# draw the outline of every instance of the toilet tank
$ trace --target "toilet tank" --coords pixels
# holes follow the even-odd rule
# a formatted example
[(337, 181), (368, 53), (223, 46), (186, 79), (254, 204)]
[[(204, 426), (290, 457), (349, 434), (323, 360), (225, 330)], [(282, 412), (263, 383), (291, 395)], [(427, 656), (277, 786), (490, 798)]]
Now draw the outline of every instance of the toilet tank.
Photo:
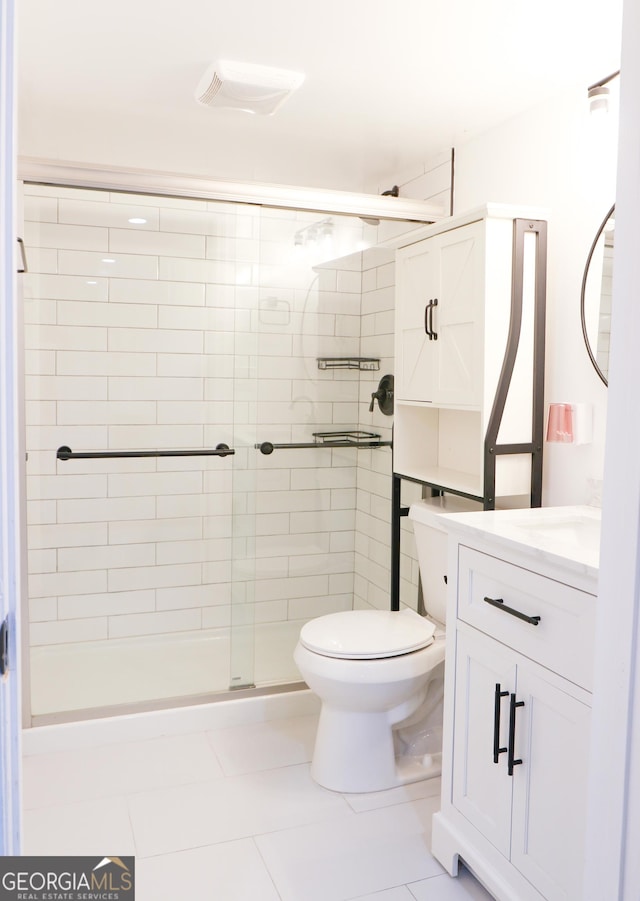
[(438, 514), (468, 512), (482, 509), (482, 504), (465, 498), (445, 495), (414, 502), (410, 507), (409, 518), (412, 522), (415, 536), (425, 609), (428, 615), (438, 622), (444, 624), (446, 620), (447, 572), (447, 533)]

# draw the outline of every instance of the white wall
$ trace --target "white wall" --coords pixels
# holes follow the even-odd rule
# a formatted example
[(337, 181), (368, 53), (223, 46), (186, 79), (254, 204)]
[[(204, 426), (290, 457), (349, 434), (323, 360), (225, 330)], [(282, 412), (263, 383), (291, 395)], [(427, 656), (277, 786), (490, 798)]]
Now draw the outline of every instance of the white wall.
[(381, 194), (390, 189), (395, 183), (399, 188), (399, 197), (416, 200), (426, 200), (442, 209), (443, 215), (449, 215), (452, 201), (451, 192), (453, 167), (452, 150), (448, 149), (407, 170), (392, 173), (380, 180), (369, 184), (364, 188), (368, 193)]
[(592, 403), (594, 416), (594, 439), (591, 445), (577, 446), (545, 445), (544, 504), (584, 503), (590, 499), (588, 478), (602, 479), (606, 401), (606, 390), (593, 370), (584, 347), (580, 321), (580, 291), (585, 262), (596, 231), (615, 198), (616, 114), (605, 121), (597, 121), (589, 114), (585, 90), (577, 90), (559, 99), (554, 106), (541, 106), (457, 148), (454, 207), (456, 213), (488, 200), (497, 202), (532, 204), (549, 209), (548, 249), (546, 402)]
[[(101, 168), (120, 167), (246, 181), (353, 191), (364, 190), (360, 155), (346, 153), (329, 139), (321, 141), (309, 135), (293, 136), (287, 143), (266, 129), (270, 117), (254, 116), (251, 121), (240, 121), (232, 111), (226, 113), (237, 140), (221, 140), (217, 130), (211, 131), (211, 110), (196, 107), (181, 122), (163, 108), (159, 116), (149, 116), (141, 109), (134, 115), (118, 113), (112, 114), (93, 99), (85, 105), (84, 114), (58, 106), (52, 110), (39, 105), (37, 113), (27, 98), (22, 101), (19, 137), (19, 156), (65, 161), (78, 161)], [(328, 119), (327, 136), (331, 133), (332, 125)]]
[(636, 0), (625, 0), (622, 57), (621, 101), (616, 222), (616, 260), (614, 269), (610, 367), (611, 385), (607, 423), (607, 443), (604, 490), (597, 618), (588, 820), (587, 827), (585, 901), (599, 901), (603, 898), (630, 901), (640, 898), (640, 690), (640, 558), (640, 464), (638, 458), (640, 420), (634, 407), (640, 380), (640, 358), (638, 351), (640, 271), (638, 206), (640, 202), (640, 10)]

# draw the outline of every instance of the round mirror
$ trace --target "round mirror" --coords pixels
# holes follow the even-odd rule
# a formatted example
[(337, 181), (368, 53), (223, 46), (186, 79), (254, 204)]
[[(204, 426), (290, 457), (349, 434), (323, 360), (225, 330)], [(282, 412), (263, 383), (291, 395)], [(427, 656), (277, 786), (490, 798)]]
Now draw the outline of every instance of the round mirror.
[(615, 204), (607, 214), (597, 233), (589, 253), (583, 278), (581, 296), (581, 316), (583, 333), (588, 354), (600, 378), (608, 386), (608, 379), (612, 283), (615, 218)]

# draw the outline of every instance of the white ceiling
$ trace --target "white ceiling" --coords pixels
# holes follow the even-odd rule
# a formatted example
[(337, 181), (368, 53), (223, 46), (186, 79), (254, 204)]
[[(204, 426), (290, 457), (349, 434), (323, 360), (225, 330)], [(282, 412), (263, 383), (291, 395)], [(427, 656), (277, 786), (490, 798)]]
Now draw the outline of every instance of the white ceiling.
[[(620, 0), (444, 0), (107, 0), (19, 0), (19, 150), (24, 155), (252, 180), (354, 190), (377, 190), (382, 179), (409, 171), (417, 164), (538, 103), (558, 91), (585, 87), (619, 68)], [(195, 102), (193, 91), (207, 65), (220, 57), (305, 72), (305, 84), (271, 117), (205, 108)]]

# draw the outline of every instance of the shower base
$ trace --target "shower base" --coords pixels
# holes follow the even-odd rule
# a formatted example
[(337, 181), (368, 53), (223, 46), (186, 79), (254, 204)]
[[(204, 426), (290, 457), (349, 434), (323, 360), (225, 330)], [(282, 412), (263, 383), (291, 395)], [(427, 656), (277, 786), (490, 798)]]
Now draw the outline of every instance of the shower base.
[(155, 706), (162, 702), (172, 702), (222, 692), (256, 686), (260, 688), (300, 681), (301, 677), (293, 661), (293, 652), (303, 622), (282, 622), (257, 625), (246, 629), (200, 631), (31, 648), (31, 716), (37, 717), (146, 703)]

